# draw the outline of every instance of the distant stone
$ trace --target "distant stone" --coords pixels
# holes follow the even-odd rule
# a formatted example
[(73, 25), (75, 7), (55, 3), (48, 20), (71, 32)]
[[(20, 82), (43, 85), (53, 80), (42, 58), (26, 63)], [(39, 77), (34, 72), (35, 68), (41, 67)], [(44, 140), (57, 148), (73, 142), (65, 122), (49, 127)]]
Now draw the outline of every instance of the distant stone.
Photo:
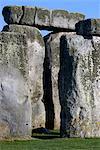
[[(46, 123), (46, 127), (50, 129), (60, 129), (60, 116), (61, 108), (59, 98), (58, 81), (58, 76), (60, 65), (59, 57), (60, 53), (59, 55), (60, 52), (58, 48), (58, 43), (54, 42), (54, 37), (50, 34), (50, 36), (48, 35), (44, 37), (45, 45), (45, 52), (46, 50), (44, 65), (44, 102), (46, 109), (47, 118)], [(51, 38), (53, 37), (53, 39)]]
[[(37, 89), (38, 90), (33, 93), (34, 95), (33, 95), (35, 98), (36, 99), (36, 96), (37, 96), (37, 102), (32, 102), (32, 126), (33, 128), (37, 128), (42, 126), (45, 127), (45, 108), (43, 102), (41, 101), (42, 100), (42, 95), (37, 95), (35, 96), (35, 93), (37, 92), (37, 94), (39, 93), (39, 89)], [(36, 87), (37, 88), (37, 87)], [(40, 92), (41, 92), (41, 91)], [(34, 100), (34, 99), (33, 99)]]
[(25, 35), (21, 34), (3, 32), (1, 33), (0, 34), (0, 139), (8, 139), (16, 137), (22, 137), (23, 139), (26, 137), (31, 136), (31, 114), (32, 116), (30, 97), (29, 99), (28, 92), (29, 89), (27, 79), (28, 74), (27, 57), (26, 50), (27, 52), (27, 39)]
[(76, 13), (69, 13), (68, 11), (62, 10), (53, 10), (52, 13), (51, 17), (50, 24), (52, 27), (59, 28), (59, 29), (62, 28), (62, 29), (75, 30), (75, 24), (79, 21), (84, 19), (86, 17), (82, 14)]
[(36, 8), (35, 22), (35, 25), (40, 27), (41, 28), (49, 27), (50, 25), (50, 10), (42, 8)]
[(88, 36), (91, 35), (95, 35), (100, 36), (100, 19), (86, 19), (88, 20), (79, 21), (76, 25), (76, 33), (80, 35), (84, 35)]
[[(48, 64), (48, 70), (52, 72), (50, 72), (51, 80), (49, 80), (48, 84), (49, 86), (52, 82), (52, 91), (50, 94), (47, 90), (47, 95), (52, 95), (51, 103), (53, 103), (51, 109), (52, 113), (53, 111), (55, 116), (54, 118), (54, 122), (58, 123), (59, 126), (59, 115), (61, 118), (60, 133), (61, 137), (100, 137), (100, 100), (99, 102), (100, 96), (100, 37), (95, 37), (94, 35), (93, 39), (86, 39), (82, 36), (77, 35), (74, 33), (60, 32), (62, 33), (55, 33), (50, 34), (45, 37), (47, 55), (46, 56)], [(47, 100), (47, 104), (49, 99), (45, 99), (45, 104)], [(60, 110), (60, 105), (61, 107), (61, 113), (59, 112)]]
[(35, 23), (35, 15), (36, 9), (37, 8), (33, 7), (22, 6), (23, 10), (23, 15), (21, 19), (20, 24), (24, 25), (28, 25), (33, 26)]
[(45, 127), (45, 110), (44, 105), (42, 101), (43, 95), (43, 65), (45, 52), (44, 43), (43, 39), (38, 29), (34, 27), (25, 26), (19, 25), (9, 25), (4, 27), (3, 31), (13, 32), (17, 32), (23, 34), (25, 34), (27, 37), (28, 49), (27, 53), (28, 57), (28, 67), (29, 74), (28, 79), (30, 92), (29, 93), (29, 97), (31, 98), (32, 108), (32, 127), (33, 125), (36, 129), (37, 128), (41, 126)]
[(5, 6), (3, 9), (2, 13), (4, 17), (5, 22), (8, 24), (19, 24), (22, 16), (23, 15), (23, 11), (21, 6)]

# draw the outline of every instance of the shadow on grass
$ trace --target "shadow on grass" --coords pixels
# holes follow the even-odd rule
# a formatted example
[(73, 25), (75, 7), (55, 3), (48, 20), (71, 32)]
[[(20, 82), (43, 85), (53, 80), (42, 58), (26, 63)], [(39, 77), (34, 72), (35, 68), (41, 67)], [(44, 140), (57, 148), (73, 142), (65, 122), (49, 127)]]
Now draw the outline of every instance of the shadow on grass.
[(48, 139), (55, 139), (60, 138), (60, 136), (56, 136), (46, 135), (33, 135), (32, 137), (34, 138), (47, 140)]
[(37, 128), (32, 130), (32, 137), (34, 138), (41, 139), (45, 139), (43, 140), (47, 139), (51, 139), (60, 138), (60, 133), (57, 131), (51, 131), (45, 128), (41, 127), (42, 128)]

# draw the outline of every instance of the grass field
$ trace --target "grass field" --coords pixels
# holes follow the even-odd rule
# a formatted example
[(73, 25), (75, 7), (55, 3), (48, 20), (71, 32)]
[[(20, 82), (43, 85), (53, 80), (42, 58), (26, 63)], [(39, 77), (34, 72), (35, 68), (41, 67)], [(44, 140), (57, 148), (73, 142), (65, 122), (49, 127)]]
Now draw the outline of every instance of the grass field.
[(39, 140), (25, 141), (21, 141), (5, 142), (0, 142), (0, 150), (100, 150), (100, 139), (55, 139), (45, 140), (37, 139)]
[(11, 141), (13, 142), (5, 141), (1, 141), (0, 144), (0, 150), (100, 150), (100, 138), (81, 139), (79, 138), (68, 138), (68, 139), (66, 138), (62, 139), (60, 138), (58, 133), (54, 133), (50, 135), (37, 134), (33, 134), (33, 140), (27, 141)]

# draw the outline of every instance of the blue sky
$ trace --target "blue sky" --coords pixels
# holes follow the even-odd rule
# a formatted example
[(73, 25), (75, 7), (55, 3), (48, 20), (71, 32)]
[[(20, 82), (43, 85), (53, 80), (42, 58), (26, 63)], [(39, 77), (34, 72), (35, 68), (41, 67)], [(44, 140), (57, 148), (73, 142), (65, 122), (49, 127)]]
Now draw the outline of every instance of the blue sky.
[(9, 5), (22, 5), (33, 6), (37, 6), (45, 8), (54, 9), (62, 9), (67, 10), (71, 12), (78, 12), (82, 13), (86, 15), (86, 18), (100, 18), (100, 0), (0, 0), (0, 30), (2, 30), (2, 28), (5, 24), (5, 23), (2, 16), (2, 10), (4, 6)]

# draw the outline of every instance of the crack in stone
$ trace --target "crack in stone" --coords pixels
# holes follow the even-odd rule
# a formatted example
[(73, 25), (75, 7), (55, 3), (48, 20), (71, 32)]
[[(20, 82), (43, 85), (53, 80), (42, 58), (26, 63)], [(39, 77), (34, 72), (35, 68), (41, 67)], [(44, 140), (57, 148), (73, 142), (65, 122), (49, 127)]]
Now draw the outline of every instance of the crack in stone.
[(25, 8), (26, 7), (22, 6), (22, 12), (23, 12), (19, 22), (20, 26), (21, 24), (21, 22), (24, 16)]
[(34, 26), (35, 24), (36, 15), (37, 11), (37, 7), (35, 7), (35, 11), (34, 18)]
[(91, 41), (92, 47), (93, 47), (95, 51), (97, 51), (94, 44), (93, 39)]

